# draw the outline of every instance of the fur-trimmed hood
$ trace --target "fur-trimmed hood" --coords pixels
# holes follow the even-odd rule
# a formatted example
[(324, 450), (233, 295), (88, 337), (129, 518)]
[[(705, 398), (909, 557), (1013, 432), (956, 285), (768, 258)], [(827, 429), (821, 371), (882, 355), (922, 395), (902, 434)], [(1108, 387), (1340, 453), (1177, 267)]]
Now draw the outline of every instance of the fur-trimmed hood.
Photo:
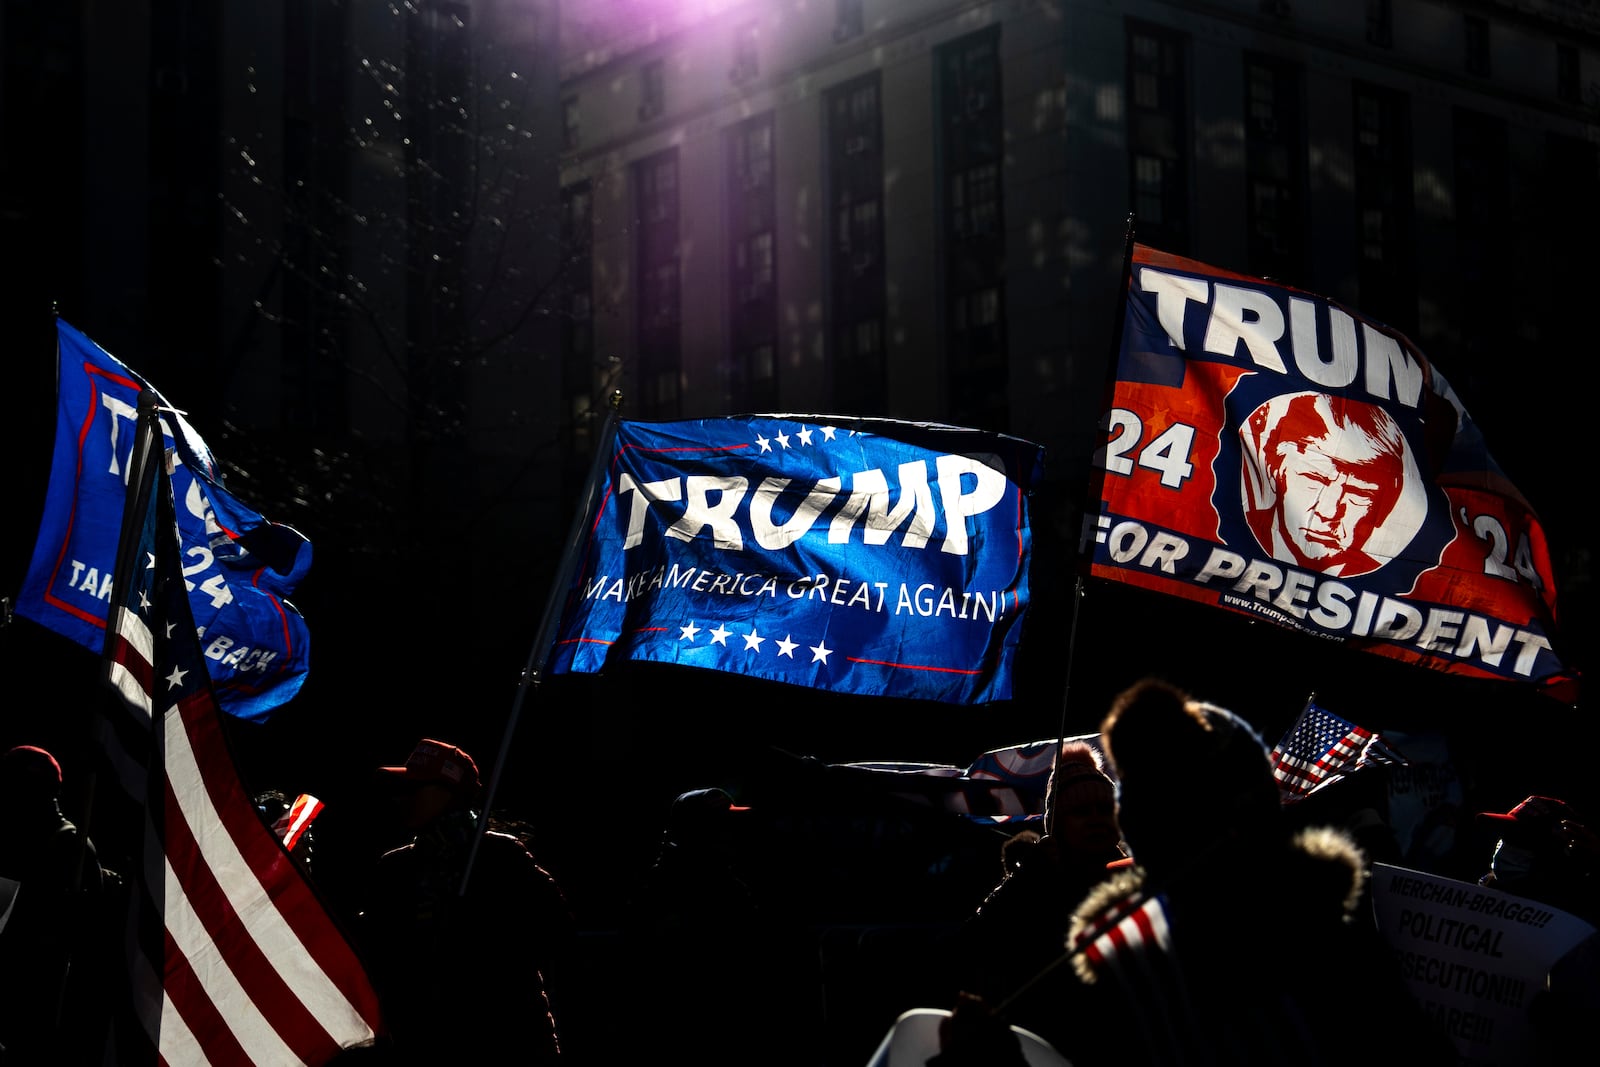
[[(1147, 872), (1138, 865), (1118, 872), (1090, 891), (1074, 911), (1068, 928), (1067, 949), (1076, 948), (1088, 932), (1103, 933), (1109, 919), (1114, 920), (1131, 901), (1147, 892), (1165, 893), (1177, 914), (1204, 914), (1225, 908), (1228, 912), (1215, 923), (1208, 923), (1207, 937), (1215, 936), (1215, 927), (1236, 924), (1242, 915), (1254, 917), (1250, 921), (1274, 924), (1279, 935), (1289, 934), (1283, 924), (1306, 931), (1308, 938), (1315, 938), (1313, 931), (1351, 923), (1362, 898), (1368, 873), (1362, 852), (1347, 834), (1330, 826), (1300, 830), (1285, 848), (1250, 854), (1242, 864), (1226, 861), (1165, 885), (1151, 884)], [(1072, 960), (1076, 973), (1086, 983), (1095, 983), (1096, 972), (1088, 957), (1080, 951)], [(1179, 951), (1188, 939), (1181, 923), (1171, 936)]]

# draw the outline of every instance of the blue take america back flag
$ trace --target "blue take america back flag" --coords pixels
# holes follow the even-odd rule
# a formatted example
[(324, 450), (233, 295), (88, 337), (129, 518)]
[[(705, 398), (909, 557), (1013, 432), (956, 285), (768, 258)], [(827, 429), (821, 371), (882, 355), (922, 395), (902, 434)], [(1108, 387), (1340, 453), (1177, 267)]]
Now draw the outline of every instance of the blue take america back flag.
[(31, 561), (16, 604), (17, 613), (98, 654), (103, 644), (138, 401), (146, 392), (161, 402), (163, 435), (179, 461), (171, 471), (182, 550), (181, 563), (195, 623), (204, 634), (203, 659), (224, 712), (260, 722), (299, 692), (309, 665), (309, 631), (304, 619), (288, 600), (311, 568), (311, 542), (291, 527), (268, 520), (220, 485), (217, 463), (199, 434), (147, 381), (72, 326), (58, 320), (58, 371), (56, 436), (45, 505)]
[(591, 491), (598, 504), (589, 520), (550, 654), (550, 673), (595, 672), (622, 659), (673, 663), (842, 692), (969, 704), (1010, 698), (1012, 667), (1028, 602), (1031, 553), (1029, 494), (1043, 463), (1040, 446), (1012, 437), (951, 426), (829, 416), (762, 415), (656, 423), (619, 420)]
[(1291, 803), (1369, 764), (1395, 764), (1404, 762), (1403, 757), (1376, 734), (1309, 701), (1302, 712), (1271, 753), (1282, 802)]

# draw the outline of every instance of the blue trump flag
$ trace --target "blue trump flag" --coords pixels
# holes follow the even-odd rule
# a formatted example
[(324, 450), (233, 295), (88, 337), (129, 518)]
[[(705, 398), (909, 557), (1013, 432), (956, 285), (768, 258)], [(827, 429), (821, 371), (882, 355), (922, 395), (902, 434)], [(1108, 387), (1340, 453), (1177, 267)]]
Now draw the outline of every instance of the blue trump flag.
[[(287, 599), (311, 567), (311, 544), (299, 531), (267, 520), (218, 484), (216, 463), (205, 443), (181, 415), (170, 411), (161, 422), (167, 447), (174, 448), (178, 460), (172, 475), (182, 546), (182, 568), (207, 667), (223, 710), (240, 718), (261, 721), (299, 691), (308, 668), (309, 634), (303, 618)], [(98, 653), (102, 649), (139, 394), (147, 389), (169, 408), (152, 385), (71, 326), (58, 320), (57, 431), (44, 512), (28, 571), (18, 597), (17, 613)]]
[(1029, 600), (1029, 493), (1043, 466), (1040, 446), (1002, 435), (942, 425), (820, 416), (761, 415), (656, 423), (620, 420), (590, 496), (596, 500), (550, 650), (549, 673), (595, 672), (624, 659), (680, 664), (833, 691), (968, 704), (1010, 699), (1014, 658)]

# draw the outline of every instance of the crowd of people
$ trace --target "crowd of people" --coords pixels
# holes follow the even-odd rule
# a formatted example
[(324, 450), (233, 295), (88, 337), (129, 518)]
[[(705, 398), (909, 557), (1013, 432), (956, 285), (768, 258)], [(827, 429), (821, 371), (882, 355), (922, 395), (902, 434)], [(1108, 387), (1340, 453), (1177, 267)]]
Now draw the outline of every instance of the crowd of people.
[[(938, 1067), (1066, 1062), (1075, 1065), (1344, 1063), (1354, 1059), (1419, 1066), (1471, 1061), (1422, 1002), (1372, 916), (1373, 862), (1397, 855), (1363, 779), (1343, 788), (1344, 803), (1284, 804), (1264, 740), (1244, 718), (1154, 677), (1122, 690), (1102, 719), (1098, 746), (1073, 741), (1059, 745), (1037, 824), (998, 839), (995, 883), (941, 945), (943, 1003), (906, 1005), (904, 1041), (890, 1028), (872, 1067), (898, 1067), (909, 1055)], [(474, 757), (451, 743), (424, 737), (403, 762), (375, 769), (372, 788), (386, 801), (396, 843), (373, 856), (334, 900), (382, 1001), (385, 1024), (376, 1044), (344, 1055), (374, 1063), (606, 1061), (564, 1045), (564, 1020), (578, 1017), (595, 988), (578, 982), (580, 933), (563, 887), (515, 831), (479, 810), (485, 787)], [(631, 952), (606, 989), (629, 1055), (678, 1054), (700, 1063), (824, 1064), (823, 1046), (795, 1025), (816, 992), (806, 971), (785, 965), (808, 950), (791, 916), (775, 914), (756, 875), (741, 864), (735, 824), (750, 813), (726, 788), (684, 791), (667, 807), (658, 850), (633, 887), (623, 931)], [(0, 834), (0, 1064), (95, 1062), (106, 1033), (119, 876), (61, 809), (63, 767), (49, 751), (20, 744), (0, 758), (6, 816)], [(1591, 924), (1591, 935), (1563, 954), (1526, 1008), (1533, 1039), (1526, 1062), (1560, 1062), (1600, 1003), (1600, 843), (1571, 804), (1536, 793), (1508, 811), (1479, 813), (1479, 827), (1496, 842), (1482, 858), (1479, 886), (1541, 902)], [(914, 1045), (911, 1009), (939, 1008), (938, 1048)], [(321, 873), (302, 825), (285, 846), (314, 882)], [(291, 817), (289, 798), (264, 793), (259, 810), (269, 824)]]

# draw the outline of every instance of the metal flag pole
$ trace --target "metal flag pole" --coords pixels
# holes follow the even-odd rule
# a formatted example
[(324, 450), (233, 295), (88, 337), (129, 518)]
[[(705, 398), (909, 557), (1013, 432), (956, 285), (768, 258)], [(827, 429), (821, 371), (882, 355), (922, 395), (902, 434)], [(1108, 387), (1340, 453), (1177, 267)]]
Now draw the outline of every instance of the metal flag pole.
[(584, 496), (574, 514), (565, 545), (511, 709), (488, 782), (481, 810), (476, 821), (475, 834), (458, 889), (458, 896), (465, 895), (482, 839), (487, 829), (489, 816), (527, 692), (541, 681), (555, 638), (566, 593), (570, 587), (597, 506), (599, 492), (609, 460), (622, 402), (621, 390), (613, 390), (610, 399), (610, 408), (600, 434), (585, 485)]
[[(1135, 230), (1135, 214), (1131, 212), (1125, 217), (1124, 252), (1109, 360), (1105, 383), (1105, 402), (1104, 407), (1108, 407), (1113, 394), (1126, 311), (1128, 289), (1130, 282)], [(1066, 670), (1067, 675), (1063, 690), (1061, 716), (1052, 768), (1059, 763), (1061, 746), (1066, 739), (1071, 672), (1076, 640), (1081, 603), (1085, 593), (1085, 577), (1088, 573), (1092, 551), (1086, 559), (1081, 557), (1090, 520), (1086, 512), (1083, 519), (1085, 535), (1080, 537), (1080, 557), (1074, 593), (1073, 612), (1068, 647)], [(1091, 471), (1091, 484), (1096, 490), (1089, 499), (1098, 502), (1100, 495), (1098, 490), (1104, 479), (1103, 471), (1097, 479)]]
[(1084, 595), (1084, 581), (1081, 574), (1076, 579), (1074, 588), (1072, 620), (1069, 633), (1061, 707), (1061, 720), (1058, 728), (1057, 743), (1052, 763), (1052, 776), (1059, 767), (1062, 746), (1065, 742), (1072, 668), (1078, 628), (1080, 608)]

